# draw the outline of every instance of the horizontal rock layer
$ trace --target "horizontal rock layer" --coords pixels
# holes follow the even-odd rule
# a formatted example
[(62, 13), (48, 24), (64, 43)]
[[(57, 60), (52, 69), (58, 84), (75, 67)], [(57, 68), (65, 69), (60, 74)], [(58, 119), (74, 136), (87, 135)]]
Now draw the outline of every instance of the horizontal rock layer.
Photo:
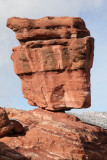
[(39, 160), (103, 160), (101, 159), (106, 160), (107, 158), (107, 131), (99, 127), (83, 123), (76, 117), (72, 115), (69, 115), (65, 113), (57, 112), (51, 112), (41, 109), (36, 109), (32, 111), (20, 111), (13, 109), (6, 109), (6, 110), (8, 114), (9, 118), (19, 119), (23, 125), (26, 132), (25, 135), (13, 135), (8, 137), (4, 137), (0, 139), (0, 158), (2, 157), (5, 152), (4, 157), (7, 157), (11, 159), (15, 157), (16, 160), (22, 159)]
[[(28, 103), (35, 106), (38, 106), (45, 109), (54, 111), (67, 110), (73, 108), (85, 108), (90, 107), (91, 103), (90, 92), (90, 70), (92, 66), (93, 61), (94, 39), (88, 35), (90, 35), (88, 30), (86, 29), (84, 21), (80, 18), (62, 17), (46, 17), (41, 19), (33, 20), (17, 18), (12, 18), (8, 19), (7, 26), (14, 30), (16, 33), (16, 38), (22, 43), (17, 47), (13, 48), (13, 52), (11, 56), (14, 64), (14, 70), (17, 75), (21, 78), (22, 85), (22, 89), (24, 97), (28, 99)], [(70, 37), (66, 37), (65, 31), (70, 33)], [(52, 34), (51, 32), (55, 32), (60, 35), (60, 39), (55, 33)], [(47, 34), (49, 30), (50, 34)], [(74, 36), (72, 35), (77, 34)]]
[(28, 73), (26, 74), (37, 72), (45, 72), (49, 71), (53, 72), (54, 71), (62, 71), (66, 69), (69, 70), (75, 70), (82, 69), (86, 71), (90, 69), (92, 67), (93, 59), (94, 39), (91, 37), (84, 37), (86, 38), (78, 39), (65, 40), (67, 39), (59, 40), (57, 40), (35, 41), (26, 42), (25, 45), (21, 45), (17, 47), (13, 48), (13, 52), (11, 56), (12, 59), (14, 63), (14, 67), (15, 73), (19, 75)]
[(61, 39), (65, 38), (69, 39), (74, 37), (79, 38), (80, 38), (91, 35), (90, 34), (90, 33), (87, 29), (84, 22), (81, 18), (77, 17), (46, 17), (38, 19), (31, 19), (14, 17), (13, 18), (9, 18), (7, 22), (7, 26), (12, 29), (12, 30), (16, 32), (16, 38), (22, 43), (23, 43), (30, 40), (38, 40), (55, 39)]

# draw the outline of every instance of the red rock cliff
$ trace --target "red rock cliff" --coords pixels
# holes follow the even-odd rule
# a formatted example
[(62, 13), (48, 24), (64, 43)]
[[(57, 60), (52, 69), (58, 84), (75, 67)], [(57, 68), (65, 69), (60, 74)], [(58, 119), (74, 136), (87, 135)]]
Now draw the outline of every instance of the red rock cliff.
[(81, 18), (61, 17), (47, 17), (39, 19), (30, 19), (13, 17), (7, 20), (7, 26), (12, 29), (16, 33), (16, 37), (20, 42), (20, 46), (13, 48), (13, 52), (11, 56), (14, 64), (14, 70), (16, 74), (20, 77), (22, 84), (22, 89), (24, 97), (27, 98), (29, 104), (50, 110), (56, 111), (61, 110), (65, 110), (73, 108), (85, 108), (90, 107), (91, 103), (90, 86), (90, 70), (92, 66), (93, 61), (94, 39), (90, 37), (90, 33), (87, 29), (84, 22)]

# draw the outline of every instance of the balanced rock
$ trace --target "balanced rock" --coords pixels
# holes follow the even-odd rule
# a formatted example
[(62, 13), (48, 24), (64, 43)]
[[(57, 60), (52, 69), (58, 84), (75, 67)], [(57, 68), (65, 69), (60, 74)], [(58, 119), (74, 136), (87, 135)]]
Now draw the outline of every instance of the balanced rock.
[[(52, 112), (45, 110), (39, 108), (31, 111), (22, 111), (14, 109), (6, 109), (9, 118), (18, 119), (22, 122), (26, 130), (26, 134), (22, 136), (21, 135), (17, 137), (16, 136), (12, 137), (4, 137), (0, 139), (0, 143), (3, 143), (9, 147), (11, 149), (4, 149), (5, 155), (9, 158), (10, 156), (12, 160), (17, 155), (12, 151), (14, 151), (18, 152), (19, 156), (17, 159), (20, 160), (22, 156), (22, 155), (30, 160), (107, 160), (107, 130), (105, 130), (100, 127), (99, 127), (81, 122), (78, 118), (73, 115), (68, 115), (67, 113), (57, 112)], [(0, 144), (0, 148), (1, 150), (1, 146)], [(0, 154), (1, 155), (3, 151)]]
[(90, 107), (91, 103), (90, 86), (90, 70), (92, 66), (93, 60), (94, 42), (94, 38), (90, 37), (90, 33), (87, 29), (84, 22), (81, 18), (61, 17), (47, 17), (33, 20), (33, 19), (22, 18), (12, 17), (14, 18), (9, 18), (7, 22), (7, 26), (13, 30), (16, 34), (16, 38), (19, 40), (20, 44), (18, 47), (13, 48), (13, 52), (11, 56), (14, 64), (14, 70), (16, 74), (20, 77), (22, 84), (22, 89), (24, 97), (27, 98), (29, 104), (34, 106), (38, 106), (47, 110), (58, 111), (62, 110), (66, 110), (74, 108), (86, 108)]

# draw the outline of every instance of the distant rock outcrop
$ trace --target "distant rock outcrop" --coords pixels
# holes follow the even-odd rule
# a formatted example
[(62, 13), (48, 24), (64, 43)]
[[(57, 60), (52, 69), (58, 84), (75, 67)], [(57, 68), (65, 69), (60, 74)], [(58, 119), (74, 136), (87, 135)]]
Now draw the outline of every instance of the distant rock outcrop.
[(103, 128), (103, 129), (107, 129), (107, 112), (84, 112), (80, 113), (71, 113), (76, 116), (82, 121), (86, 123), (87, 123), (91, 124), (96, 125)]
[(14, 70), (16, 74), (20, 77), (22, 84), (22, 89), (24, 97), (28, 99), (28, 103), (35, 106), (38, 106), (47, 110), (57, 111), (66, 110), (74, 108), (85, 108), (90, 107), (91, 102), (90, 89), (90, 70), (92, 66), (93, 61), (94, 39), (90, 37), (90, 33), (87, 29), (84, 22), (81, 18), (61, 17), (47, 17), (33, 20), (33, 19), (22, 18), (12, 17), (14, 18), (9, 18), (7, 22), (7, 26), (12, 29), (16, 33), (16, 37), (20, 42), (20, 46), (13, 48), (13, 52), (11, 56), (14, 64)]
[[(99, 127), (92, 125), (86, 124), (82, 122), (76, 117), (73, 115), (69, 115), (65, 113), (57, 112), (52, 112), (41, 109), (37, 109), (30, 111), (22, 111), (14, 109), (6, 109), (9, 118), (18, 119), (21, 121), (24, 127), (26, 132), (25, 135), (20, 135), (22, 134), (17, 135), (15, 134), (11, 137), (4, 137), (0, 139), (0, 143), (3, 143), (9, 147), (11, 149), (4, 148), (4, 152), (6, 152), (6, 155), (11, 155), (11, 158), (17, 155), (11, 150), (13, 150), (19, 153), (18, 158), (14, 160), (20, 160), (22, 156), (22, 155), (27, 158), (25, 159), (34, 160), (106, 160), (107, 158), (107, 130), (105, 130)], [(1, 153), (3, 152), (2, 150)]]

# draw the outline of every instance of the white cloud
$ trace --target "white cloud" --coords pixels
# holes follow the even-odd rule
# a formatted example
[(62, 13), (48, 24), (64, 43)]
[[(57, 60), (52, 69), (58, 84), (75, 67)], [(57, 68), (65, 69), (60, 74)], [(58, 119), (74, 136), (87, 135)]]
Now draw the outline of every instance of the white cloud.
[(85, 12), (87, 10), (94, 9), (100, 7), (104, 2), (104, 0), (89, 0), (91, 1), (83, 0), (42, 0), (16, 0), (18, 1), (12, 0), (0, 0), (0, 13), (1, 17), (0, 22), (0, 45), (2, 49), (1, 53), (2, 52), (6, 52), (0, 54), (0, 66), (4, 65), (2, 64), (7, 64), (8, 62), (6, 59), (8, 50), (3, 49), (3, 45), (5, 47), (9, 47), (6, 42), (8, 42), (12, 48), (13, 46), (17, 44), (17, 40), (15, 38), (13, 31), (9, 30), (6, 26), (6, 24), (7, 18), (15, 16), (22, 17), (34, 18), (38, 18), (50, 15), (51, 16), (79, 16), (80, 11), (81, 12)]
[(104, 0), (89, 0), (91, 1), (83, 0), (16, 0), (18, 1), (12, 0), (0, 0), (0, 16), (1, 14), (3, 18), (8, 17), (15, 16), (19, 16), (23, 17), (24, 16), (28, 17), (33, 16), (33, 18), (36, 17), (44, 16), (49, 15), (57, 15), (57, 16), (66, 14), (77, 15), (81, 11), (92, 9), (99, 7), (103, 4)]
[[(82, 5), (85, 4), (86, 9), (88, 9), (92, 8), (92, 9), (100, 7), (104, 2), (106, 0), (92, 0), (88, 1), (86, 0), (82, 0)], [(75, 0), (77, 1), (79, 0)]]

